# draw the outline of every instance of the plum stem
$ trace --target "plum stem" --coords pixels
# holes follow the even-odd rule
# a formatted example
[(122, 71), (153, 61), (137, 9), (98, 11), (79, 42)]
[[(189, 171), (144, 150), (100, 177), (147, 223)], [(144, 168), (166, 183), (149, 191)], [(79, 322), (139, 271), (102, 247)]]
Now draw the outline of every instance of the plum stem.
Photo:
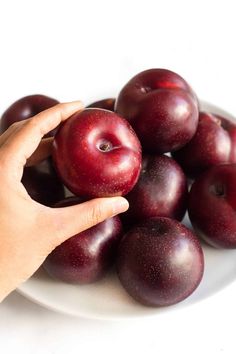
[(108, 152), (112, 150), (113, 146), (111, 142), (106, 140), (102, 140), (104, 141), (100, 141), (98, 144), (98, 149), (103, 152)]

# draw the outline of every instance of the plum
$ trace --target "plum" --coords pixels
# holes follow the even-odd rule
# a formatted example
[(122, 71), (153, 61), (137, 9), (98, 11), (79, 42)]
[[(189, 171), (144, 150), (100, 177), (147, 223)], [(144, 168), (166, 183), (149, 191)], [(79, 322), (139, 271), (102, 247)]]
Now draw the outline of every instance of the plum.
[[(2, 134), (9, 127), (14, 123), (30, 118), (44, 110), (50, 108), (59, 103), (58, 101), (53, 98), (44, 95), (38, 94), (34, 94), (36, 95), (31, 95), (23, 97), (12, 104), (3, 114), (0, 123), (0, 130)], [(54, 129), (44, 137), (50, 137), (55, 135), (57, 129)]]
[(75, 195), (87, 197), (107, 197), (123, 195), (127, 194), (134, 186), (138, 179), (141, 168), (141, 145), (135, 133), (128, 122), (118, 115), (111, 111), (93, 108), (89, 108), (75, 114), (60, 127), (54, 139), (52, 152), (53, 160), (59, 176), (70, 191)]
[(133, 189), (126, 196), (130, 206), (127, 212), (121, 215), (127, 225), (133, 224), (150, 217), (154, 217), (163, 216), (181, 220), (185, 213), (187, 206), (187, 197), (188, 195), (186, 178), (180, 166), (171, 158), (167, 156), (149, 155), (143, 155), (142, 167), (139, 179)]
[(51, 206), (65, 197), (65, 193), (63, 184), (59, 179), (54, 169), (50, 158), (49, 158), (34, 166), (25, 167), (22, 179), (22, 183), (27, 191), (31, 198), (39, 203), (47, 206)]
[(108, 110), (113, 111), (114, 111), (115, 99), (116, 98), (108, 98), (106, 99), (100, 100), (92, 103), (87, 106), (87, 108), (99, 108)]
[(169, 70), (163, 69), (151, 69), (142, 72), (133, 77), (123, 88), (119, 94), (115, 104), (115, 111), (120, 114), (128, 120), (140, 139), (142, 146), (144, 152), (153, 154), (174, 151), (179, 149), (191, 140), (196, 131), (198, 123), (198, 101), (196, 95), (186, 81), (177, 74)]
[[(95, 282), (104, 276), (115, 260), (116, 255), (116, 251), (122, 235), (122, 223), (117, 215), (98, 224), (93, 227), (78, 234), (65, 241), (54, 250), (52, 252), (47, 258), (44, 263), (44, 267), (50, 276), (69, 283), (77, 283), (82, 284)], [(73, 197), (72, 198), (68, 198), (56, 204), (55, 207), (63, 207), (77, 204), (81, 202), (81, 198)]]
[(187, 176), (191, 178), (195, 178), (203, 172), (213, 166), (224, 163), (232, 163), (236, 162), (236, 124), (225, 118), (208, 112), (200, 112), (199, 117), (199, 122), (197, 130), (194, 136), (188, 144), (187, 144), (181, 149), (172, 153), (172, 155), (175, 159), (182, 167)]
[(191, 294), (198, 286), (202, 278), (204, 266), (204, 261), (203, 252), (198, 238), (186, 227), (175, 220), (163, 217), (151, 218), (132, 228), (122, 239), (118, 250), (117, 265), (117, 270), (118, 276), (123, 286), (132, 297), (139, 302), (145, 305), (152, 306), (166, 306), (171, 305), (183, 300)]
[(190, 191), (188, 206), (189, 217), (198, 235), (204, 239), (210, 245), (217, 248), (221, 248), (236, 249), (236, 183), (236, 164), (223, 164), (212, 167), (206, 171), (195, 180)]

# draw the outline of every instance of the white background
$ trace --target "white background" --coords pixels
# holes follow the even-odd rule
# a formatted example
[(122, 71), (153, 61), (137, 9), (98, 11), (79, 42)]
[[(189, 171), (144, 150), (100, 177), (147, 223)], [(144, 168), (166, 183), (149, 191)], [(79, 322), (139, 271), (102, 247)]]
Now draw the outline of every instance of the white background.
[[(63, 101), (67, 100), (82, 99), (87, 103), (93, 99), (117, 94), (122, 85), (135, 74), (144, 69), (155, 67), (164, 67), (174, 70), (187, 79), (201, 98), (216, 104), (236, 115), (236, 54), (235, 47), (236, 26), (234, 1), (192, 1), (188, 0), (122, 1), (90, 1), (43, 1), (14, 1), (9, 0), (0, 2), (0, 109), (1, 113), (11, 102), (26, 94), (41, 93), (49, 95)], [(203, 302), (187, 308), (180, 312), (170, 311), (163, 315), (152, 318), (125, 322), (108, 322), (79, 319), (57, 314), (31, 303), (16, 293), (10, 295), (0, 307), (0, 352), (4, 354), (13, 353), (54, 353), (58, 354), (63, 353), (168, 353), (235, 353), (236, 284), (232, 284), (226, 289)]]

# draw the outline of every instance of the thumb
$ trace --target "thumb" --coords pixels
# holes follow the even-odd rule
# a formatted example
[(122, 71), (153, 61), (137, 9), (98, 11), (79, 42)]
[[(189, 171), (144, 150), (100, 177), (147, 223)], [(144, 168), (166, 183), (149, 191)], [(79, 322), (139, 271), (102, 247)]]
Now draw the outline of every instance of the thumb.
[(50, 209), (50, 213), (49, 222), (50, 233), (55, 241), (55, 247), (57, 246), (69, 238), (101, 222), (110, 217), (114, 216), (127, 210), (129, 206), (128, 202), (125, 198), (121, 197), (111, 197), (109, 198), (99, 198), (95, 199), (76, 205), (67, 207), (59, 208), (54, 208)]

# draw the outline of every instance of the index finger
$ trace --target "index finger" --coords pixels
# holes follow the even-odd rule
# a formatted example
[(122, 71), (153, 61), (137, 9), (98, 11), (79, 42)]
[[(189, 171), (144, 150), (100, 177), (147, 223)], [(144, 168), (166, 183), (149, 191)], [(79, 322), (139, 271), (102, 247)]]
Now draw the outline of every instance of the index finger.
[(9, 137), (5, 144), (1, 147), (2, 155), (4, 158), (5, 163), (5, 167), (9, 166), (11, 170), (17, 167), (17, 171), (21, 170), (22, 174), (23, 167), (26, 163), (27, 159), (31, 156), (38, 146), (43, 136), (53, 129), (57, 127), (60, 123), (66, 120), (76, 112), (83, 109), (83, 104), (79, 101), (75, 101), (68, 103), (61, 103), (53, 107), (41, 112), (32, 118), (28, 119), (22, 127), (16, 133)]
[(53, 137), (49, 137), (51, 138), (43, 138), (40, 142), (37, 148), (31, 156), (27, 159), (26, 166), (32, 166), (37, 164), (41, 162), (47, 158), (51, 155), (52, 149)]

